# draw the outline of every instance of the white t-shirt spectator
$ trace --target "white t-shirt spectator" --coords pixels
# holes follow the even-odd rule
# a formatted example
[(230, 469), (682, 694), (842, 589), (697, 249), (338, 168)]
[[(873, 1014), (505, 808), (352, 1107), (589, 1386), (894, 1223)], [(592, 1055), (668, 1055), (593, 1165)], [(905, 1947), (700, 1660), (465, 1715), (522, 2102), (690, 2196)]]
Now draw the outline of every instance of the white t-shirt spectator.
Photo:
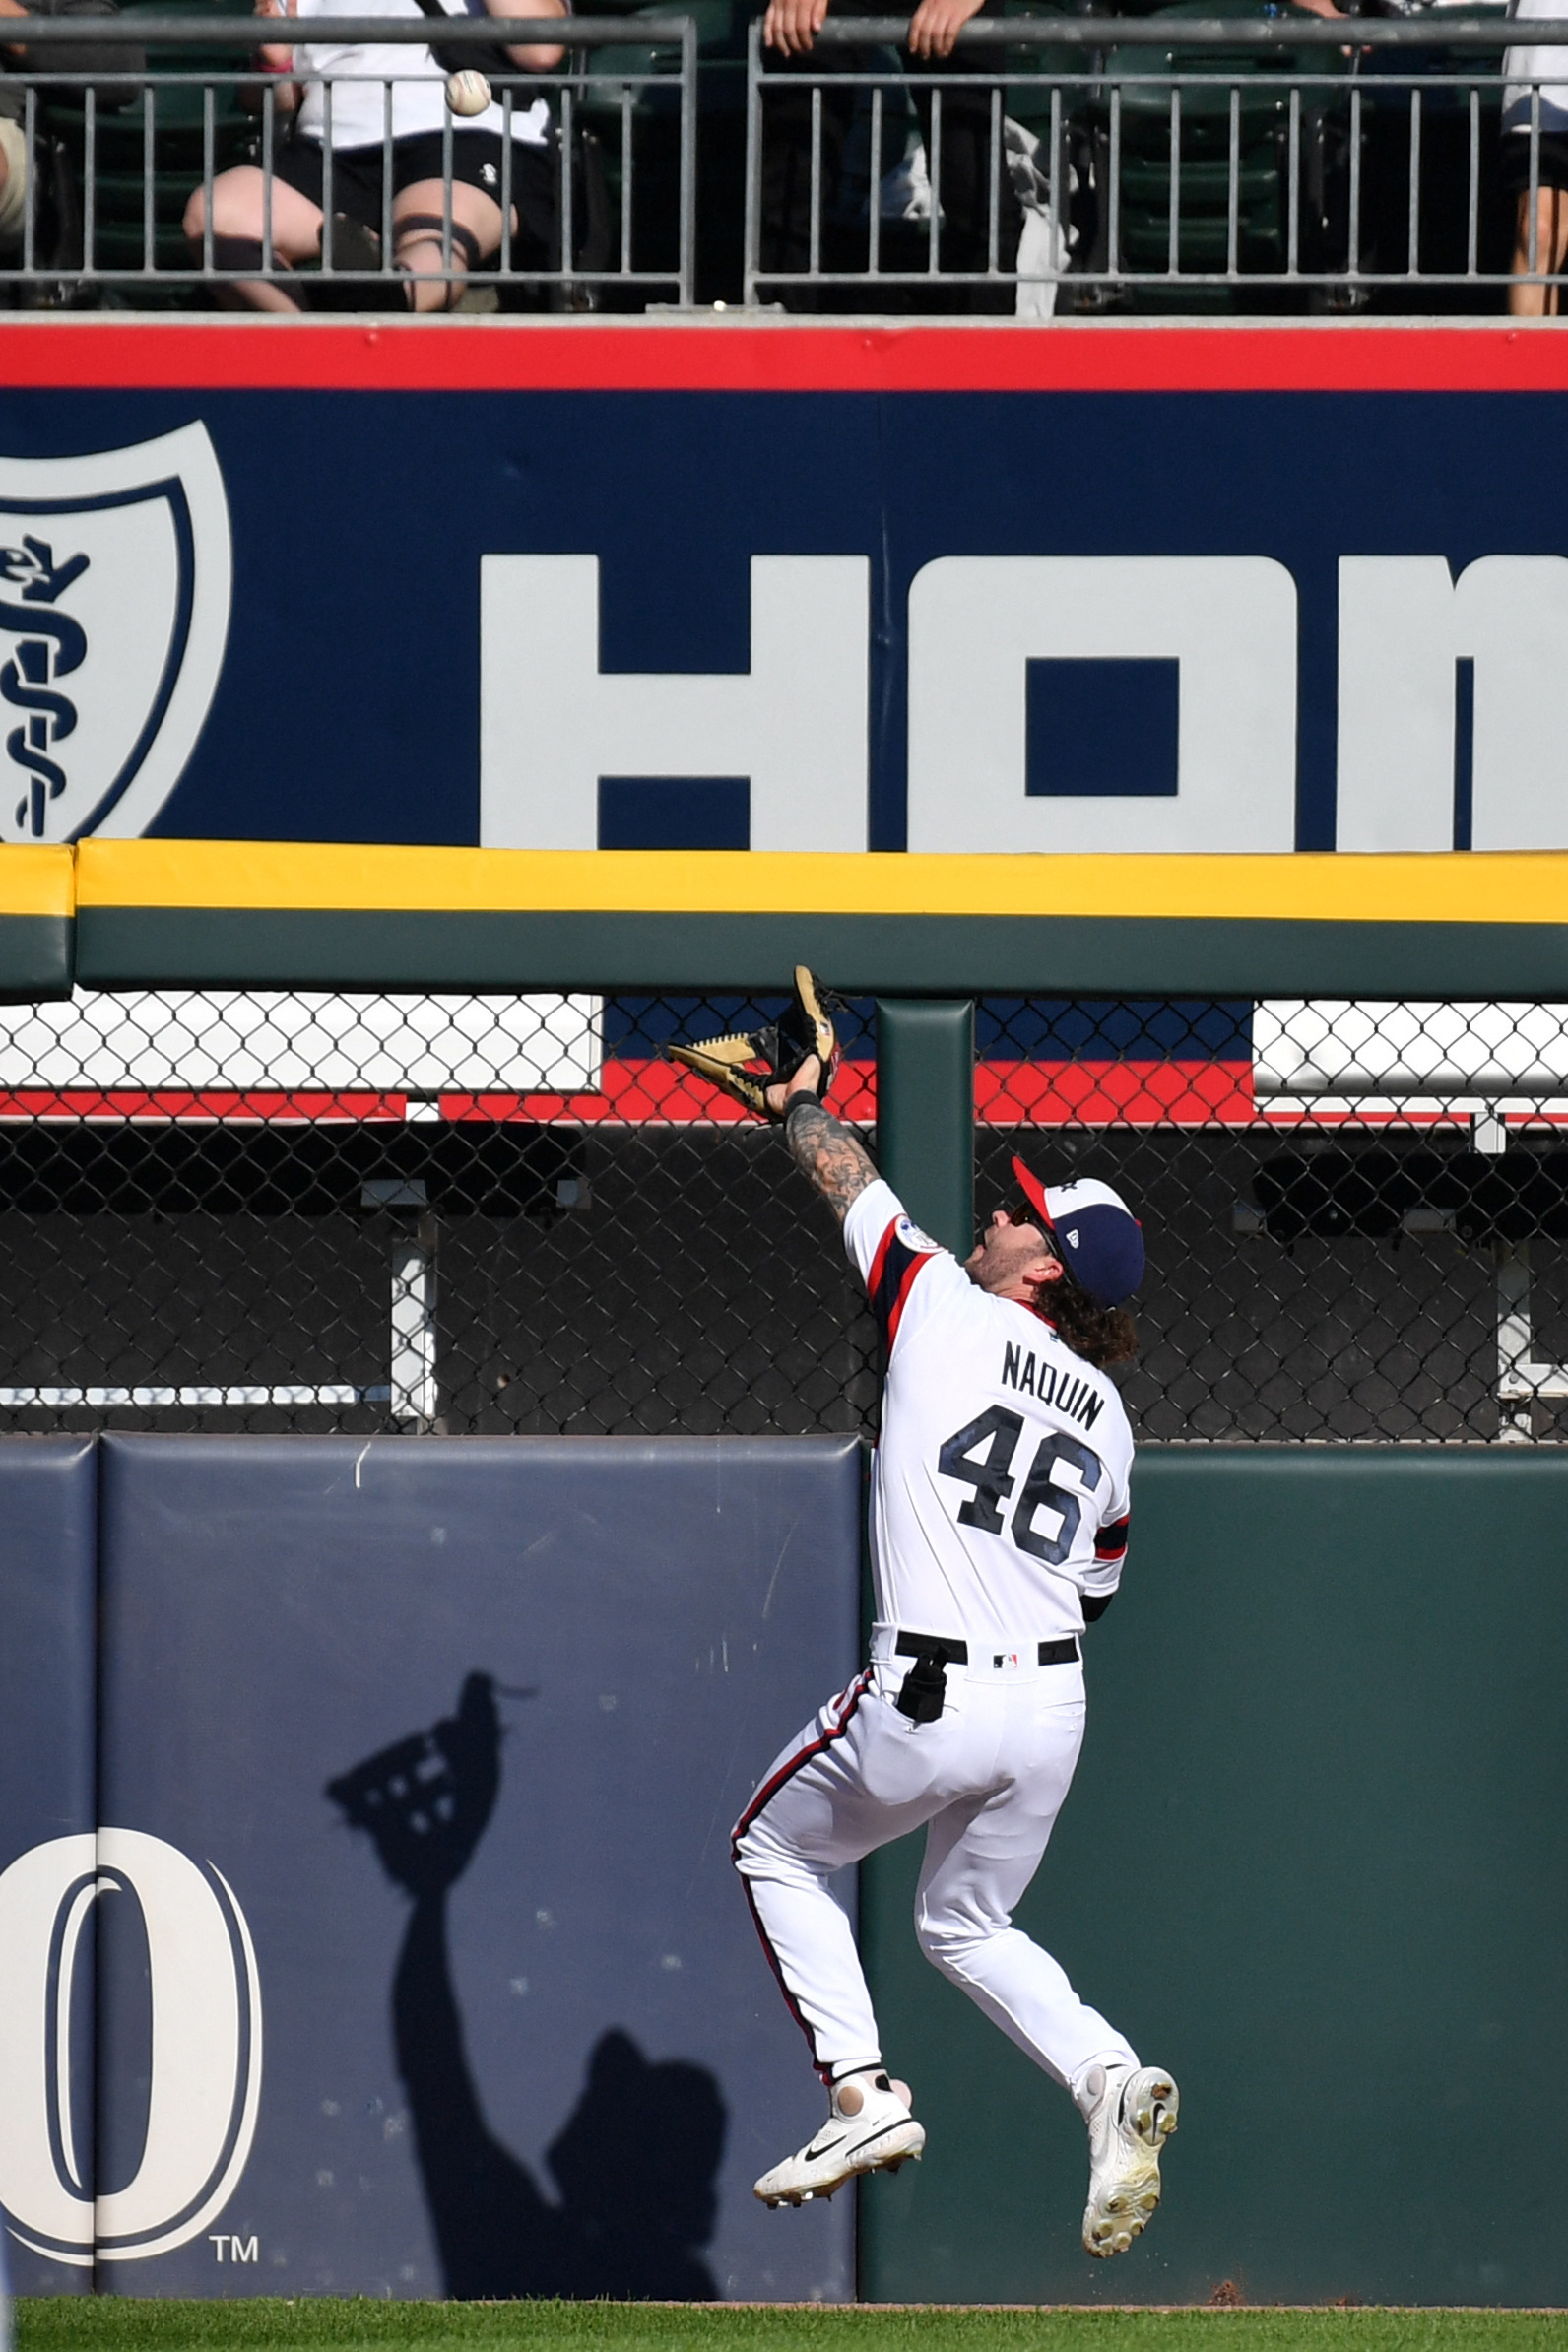
[[(392, 136), (440, 131), (448, 117), (445, 99), (446, 73), (427, 48), (420, 45), (360, 44), (295, 38), (295, 69), (304, 86), (296, 126), (300, 135), (326, 144), (326, 108), (320, 75), (332, 76), (331, 144), (336, 151), (379, 145), (385, 134), (386, 84), (392, 85)], [(539, 147), (547, 142), (550, 116), (546, 99), (520, 90), (513, 93), (512, 137)], [(297, 0), (296, 21), (366, 14), (363, 0)], [(454, 130), (505, 133), (503, 107), (496, 101), (476, 117), (452, 118)], [(423, 17), (416, 0), (375, 0), (374, 14)], [(446, 13), (460, 19), (468, 13), (462, 6), (441, 0)]]
[[(1530, 132), (1532, 115), (1532, 83), (1540, 83), (1540, 131), (1558, 135), (1568, 132), (1568, 46), (1511, 46), (1504, 55), (1504, 72), (1507, 79), (1502, 119), (1504, 132)], [(1563, 0), (1510, 0), (1509, 17), (1522, 23), (1534, 19), (1558, 19), (1564, 14)]]

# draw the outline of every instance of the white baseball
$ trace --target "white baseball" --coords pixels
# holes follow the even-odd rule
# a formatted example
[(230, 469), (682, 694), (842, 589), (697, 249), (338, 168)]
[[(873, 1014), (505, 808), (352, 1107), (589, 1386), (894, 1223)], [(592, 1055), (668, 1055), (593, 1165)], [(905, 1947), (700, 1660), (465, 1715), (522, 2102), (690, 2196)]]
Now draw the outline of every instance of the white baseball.
[(446, 101), (451, 111), (458, 116), (471, 117), (483, 113), (491, 103), (491, 90), (486, 76), (477, 70), (466, 69), (451, 74), (446, 83)]

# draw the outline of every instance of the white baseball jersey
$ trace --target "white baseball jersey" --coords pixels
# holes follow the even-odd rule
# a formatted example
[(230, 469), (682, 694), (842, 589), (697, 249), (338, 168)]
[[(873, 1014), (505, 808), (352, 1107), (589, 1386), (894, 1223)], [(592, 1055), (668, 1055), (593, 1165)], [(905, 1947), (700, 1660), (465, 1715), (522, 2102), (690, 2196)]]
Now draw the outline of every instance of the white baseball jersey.
[(998, 1652), (1081, 1631), (1083, 1595), (1106, 1596), (1116, 1589), (1126, 1551), (1133, 1438), (1119, 1393), (1108, 1377), (1068, 1348), (1044, 1318), (1019, 1302), (988, 1295), (971, 1282), (954, 1257), (914, 1227), (888, 1184), (879, 1179), (854, 1201), (844, 1223), (845, 1247), (864, 1279), (887, 1348), (882, 1430), (873, 1475), (871, 1535), (879, 1620), (908, 1631), (959, 1639)]

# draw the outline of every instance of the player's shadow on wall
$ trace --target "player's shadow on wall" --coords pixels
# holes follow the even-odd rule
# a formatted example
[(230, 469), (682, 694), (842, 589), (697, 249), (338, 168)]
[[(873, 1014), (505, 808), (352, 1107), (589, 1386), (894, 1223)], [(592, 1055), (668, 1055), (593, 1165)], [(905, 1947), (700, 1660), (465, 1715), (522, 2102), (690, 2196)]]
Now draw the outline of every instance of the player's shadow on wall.
[(491, 1677), (472, 1672), (464, 1682), (457, 1714), (376, 1755), (329, 1784), (326, 1793), (353, 1825), (367, 1830), (388, 1875), (414, 1898), (394, 1980), (392, 2009), (395, 2053), (412, 2111), (418, 2157), (449, 2298), (466, 2300), (531, 2297), (713, 2300), (718, 2290), (698, 2252), (712, 2236), (727, 2112), (710, 2071), (679, 2060), (650, 2064), (626, 2033), (612, 2028), (595, 2045), (578, 2106), (546, 2154), (560, 2199), (551, 2202), (523, 2164), (490, 2130), (470, 2071), (448, 1960), (446, 1902), (490, 1819), (500, 1780), (500, 1731)]

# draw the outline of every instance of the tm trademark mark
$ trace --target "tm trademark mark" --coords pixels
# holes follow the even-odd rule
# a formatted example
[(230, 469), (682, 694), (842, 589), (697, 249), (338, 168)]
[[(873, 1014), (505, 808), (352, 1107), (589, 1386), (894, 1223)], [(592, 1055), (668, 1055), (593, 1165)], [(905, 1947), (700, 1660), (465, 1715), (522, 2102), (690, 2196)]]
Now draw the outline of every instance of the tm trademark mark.
[(234, 2263), (254, 2263), (258, 2261), (258, 2238), (254, 2233), (244, 2241), (236, 2235), (222, 2233), (208, 2233), (215, 2250), (215, 2259), (222, 2264), (226, 2258)]

